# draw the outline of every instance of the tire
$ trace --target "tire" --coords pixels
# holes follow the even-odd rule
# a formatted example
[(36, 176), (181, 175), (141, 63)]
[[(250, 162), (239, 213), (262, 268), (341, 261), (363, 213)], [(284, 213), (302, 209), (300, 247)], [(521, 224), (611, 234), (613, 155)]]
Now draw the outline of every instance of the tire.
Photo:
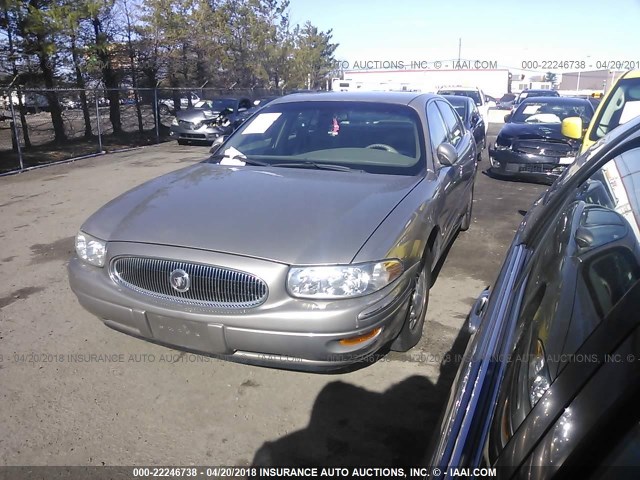
[(429, 301), (429, 287), (431, 284), (431, 255), (427, 251), (415, 280), (415, 284), (409, 299), (407, 314), (402, 330), (393, 342), (390, 348), (395, 351), (406, 352), (415, 346), (421, 340)]
[(472, 186), (470, 198), (467, 207), (466, 211), (460, 226), (460, 231), (466, 231), (470, 228), (472, 219), (473, 202), (474, 194), (474, 190)]
[(482, 143), (482, 147), (478, 150), (477, 155), (477, 160), (479, 163), (482, 159), (483, 153), (486, 147), (486, 141), (485, 139)]
[(168, 106), (164, 104), (160, 104), (159, 109), (159, 113), (162, 115), (168, 115), (170, 114), (170, 110)]

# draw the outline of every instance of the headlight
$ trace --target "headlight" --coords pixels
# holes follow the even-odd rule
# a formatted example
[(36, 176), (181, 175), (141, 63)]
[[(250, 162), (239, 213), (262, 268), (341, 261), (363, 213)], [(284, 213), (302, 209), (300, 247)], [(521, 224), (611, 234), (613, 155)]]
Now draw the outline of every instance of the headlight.
[(288, 274), (287, 285), (288, 290), (294, 297), (324, 299), (333, 299), (355, 297), (372, 293), (390, 284), (402, 274), (403, 268), (400, 261), (393, 259), (379, 262), (353, 265), (291, 267)]
[(496, 142), (494, 146), (496, 150), (503, 150), (511, 148), (511, 139), (505, 137), (499, 136), (496, 138)]
[(106, 256), (106, 243), (81, 231), (77, 235), (75, 241), (75, 246), (78, 257), (90, 264), (100, 267), (104, 267)]
[(171, 123), (172, 126), (178, 126), (179, 124), (178, 119), (174, 117), (174, 118)]
[(551, 380), (548, 368), (546, 362), (544, 349), (541, 341), (538, 339), (534, 344), (529, 361), (529, 373), (528, 378), (529, 382), (529, 398), (532, 409), (550, 387)]

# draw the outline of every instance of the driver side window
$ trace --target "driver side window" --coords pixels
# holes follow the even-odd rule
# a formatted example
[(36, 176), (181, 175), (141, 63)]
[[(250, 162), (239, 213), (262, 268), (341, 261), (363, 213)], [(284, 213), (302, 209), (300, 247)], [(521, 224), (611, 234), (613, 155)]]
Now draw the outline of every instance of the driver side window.
[(427, 114), (429, 134), (433, 155), (435, 159), (437, 159), (436, 150), (439, 145), (445, 142), (448, 142), (448, 132), (441, 114), (434, 101), (427, 105)]

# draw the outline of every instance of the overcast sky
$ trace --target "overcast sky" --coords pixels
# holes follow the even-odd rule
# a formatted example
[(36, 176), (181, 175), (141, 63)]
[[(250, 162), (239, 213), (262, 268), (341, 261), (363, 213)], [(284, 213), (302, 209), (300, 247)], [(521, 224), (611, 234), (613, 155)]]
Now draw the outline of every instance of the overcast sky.
[(596, 61), (623, 60), (634, 60), (640, 63), (640, 0), (581, 1), (573, 0), (539, 0), (535, 2), (459, 0), (385, 0), (291, 0), (291, 19), (294, 24), (309, 20), (323, 30), (333, 29), (333, 40), (340, 44), (335, 58), (351, 62), (371, 60), (444, 60), (458, 57), (458, 40), (462, 39), (461, 57), (466, 59), (497, 60), (501, 68), (519, 69), (525, 60), (586, 60), (587, 70), (596, 68)]

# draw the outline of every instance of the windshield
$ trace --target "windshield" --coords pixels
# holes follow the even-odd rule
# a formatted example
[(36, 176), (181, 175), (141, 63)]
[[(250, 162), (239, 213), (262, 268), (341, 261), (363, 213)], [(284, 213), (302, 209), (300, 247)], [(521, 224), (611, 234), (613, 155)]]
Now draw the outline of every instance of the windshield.
[(482, 102), (479, 91), (469, 90), (440, 90), (437, 94), (442, 95), (461, 96), (470, 98), (474, 101), (476, 105), (482, 105)]
[(584, 124), (588, 124), (593, 114), (593, 109), (587, 101), (579, 103), (571, 102), (562, 103), (557, 101), (549, 102), (534, 100), (530, 100), (521, 104), (513, 115), (512, 122), (517, 123), (555, 123), (560, 124), (565, 118), (572, 117), (580, 117)]
[(621, 79), (617, 84), (615, 91), (608, 95), (599, 113), (595, 123), (596, 127), (592, 129), (590, 136), (590, 140), (596, 141), (618, 126), (625, 123), (635, 117), (640, 115), (640, 78)]
[(559, 95), (557, 92), (550, 90), (548, 91), (525, 91), (521, 93), (518, 98), (518, 103), (522, 102), (525, 98), (544, 97), (558, 97)]
[(306, 101), (269, 105), (255, 115), (229, 138), (216, 157), (226, 156), (271, 165), (284, 166), (288, 164), (321, 166), (325, 165), (342, 166), (373, 173), (414, 175), (423, 170), (426, 163), (421, 122), (416, 112), (408, 106), (382, 103), (336, 101)]

